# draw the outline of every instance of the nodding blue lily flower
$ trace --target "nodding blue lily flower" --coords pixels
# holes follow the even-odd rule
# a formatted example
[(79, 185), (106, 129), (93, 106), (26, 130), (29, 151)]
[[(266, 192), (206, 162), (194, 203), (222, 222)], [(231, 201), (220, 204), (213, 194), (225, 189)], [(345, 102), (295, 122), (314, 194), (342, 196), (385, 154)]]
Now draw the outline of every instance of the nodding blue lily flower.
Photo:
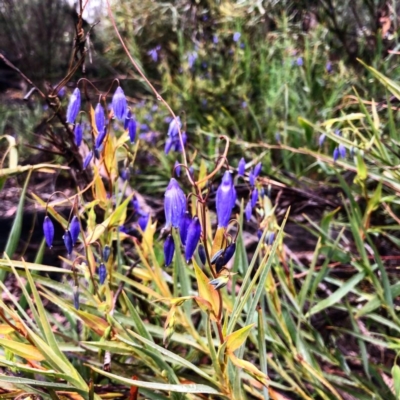
[(128, 125), (130, 120), (132, 116), (132, 114), (130, 110), (128, 108), (128, 110), (125, 116), (124, 125), (124, 130), (127, 130), (128, 129)]
[(54, 239), (54, 226), (50, 218), (46, 215), (44, 219), (43, 226), (43, 230), (45, 239), (47, 244), (49, 248), (52, 248), (52, 244)]
[(156, 46), (156, 47), (150, 50), (149, 50), (147, 54), (152, 58), (153, 62), (157, 62), (158, 60), (158, 52), (161, 48), (161, 46)]
[(236, 244), (237, 243), (233, 242), (227, 246), (223, 255), (223, 260), (225, 266), (229, 261), (230, 261), (234, 254), (236, 249)]
[(103, 285), (105, 281), (107, 276), (107, 272), (106, 267), (104, 263), (100, 263), (98, 270), (99, 280), (100, 285)]
[(79, 219), (75, 216), (74, 216), (71, 221), (69, 229), (73, 245), (75, 244), (79, 236), (80, 230), (80, 224)]
[(198, 53), (195, 51), (191, 51), (187, 53), (188, 65), (190, 70), (194, 65), (194, 64), (198, 57)]
[(235, 32), (233, 35), (233, 40), (234, 42), (238, 42), (241, 36), (241, 33), (239, 32)]
[(303, 59), (302, 57), (298, 57), (296, 60), (297, 67), (298, 66), (300, 67), (303, 66), (304, 62), (303, 63)]
[(198, 247), (197, 251), (201, 262), (204, 265), (206, 262), (206, 255), (204, 246), (201, 243)]
[(242, 157), (239, 162), (238, 167), (238, 175), (240, 176), (244, 176), (246, 164), (245, 159)]
[(323, 147), (322, 146), (326, 138), (326, 134), (322, 133), (324, 134), (321, 134), (318, 141), (319, 145), (319, 147)]
[(236, 191), (233, 185), (232, 175), (230, 171), (226, 171), (223, 177), (220, 185), (217, 190), (216, 197), (216, 207), (218, 223), (218, 227), (222, 227), (226, 228), (229, 222), (231, 214), (235, 204), (236, 200)]
[[(182, 148), (181, 143), (178, 136), (174, 139), (174, 151), (178, 152), (182, 151)], [(187, 136), (186, 132), (181, 132), (182, 136), (183, 147), (184, 145), (185, 147), (187, 140)]]
[(275, 239), (275, 233), (273, 232), (268, 232), (266, 235), (265, 240), (268, 245), (272, 245)]
[(127, 107), (127, 102), (123, 89), (119, 86), (118, 86), (113, 96), (112, 101), (112, 106), (114, 114), (118, 120), (122, 120), (125, 118)]
[(72, 253), (73, 249), (73, 244), (70, 232), (69, 230), (66, 230), (63, 236), (64, 243), (67, 251), (68, 256), (69, 255)]
[(333, 152), (333, 159), (335, 163), (338, 159), (340, 154), (339, 155), (339, 151), (338, 147), (335, 147), (334, 151)]
[(174, 137), (178, 136), (180, 130), (182, 126), (182, 124), (179, 116), (176, 116), (178, 117), (172, 119), (169, 125), (167, 136), (174, 138)]
[(214, 34), (212, 39), (214, 44), (218, 44), (219, 40), (218, 35), (216, 34)]
[(140, 208), (139, 202), (136, 196), (137, 195), (134, 195), (131, 201), (131, 202), (134, 212), (138, 212)]
[(120, 173), (121, 179), (124, 181), (128, 181), (130, 177), (130, 171), (129, 167), (127, 167), (123, 169), (122, 170)]
[(194, 217), (191, 223), (188, 228), (186, 240), (185, 255), (186, 262), (189, 263), (196, 249), (200, 239), (201, 233), (201, 225), (199, 220), (197, 216), (195, 217)]
[(171, 177), (171, 179), (165, 193), (164, 207), (166, 220), (166, 227), (179, 227), (182, 219), (184, 215), (186, 208), (186, 198), (184, 193), (175, 179)]
[(245, 209), (245, 214), (247, 222), (249, 222), (251, 220), (252, 212), (252, 206), (251, 201), (249, 201), (246, 206)]
[(109, 245), (105, 245), (103, 249), (103, 255), (102, 253), (103, 259), (103, 260), (106, 264), (108, 261), (111, 253), (111, 249)]
[(67, 110), (66, 121), (68, 123), (74, 123), (77, 116), (79, 112), (81, 104), (81, 95), (79, 89), (80, 88), (75, 88), (70, 98)]
[(177, 177), (180, 177), (181, 171), (181, 166), (179, 162), (177, 161), (175, 161), (174, 168), (175, 173)]
[(182, 244), (185, 245), (186, 243), (188, 230), (191, 223), (192, 223), (192, 219), (190, 213), (187, 211), (186, 211), (182, 219), (179, 227), (179, 231)]
[(104, 126), (103, 130), (99, 132), (96, 138), (95, 143), (95, 149), (99, 151), (101, 151), (101, 147), (107, 134), (107, 128), (108, 127)]
[(258, 177), (261, 171), (262, 167), (262, 163), (260, 162), (255, 166), (254, 171), (254, 176), (257, 177)]
[(99, 103), (98, 103), (95, 109), (95, 113), (94, 114), (95, 118), (95, 122), (97, 130), (99, 134), (104, 131), (105, 125), (105, 115), (104, 110), (101, 104)]
[(165, 266), (169, 266), (171, 263), (173, 259), (175, 248), (174, 241), (172, 235), (168, 235), (164, 243), (164, 250)]
[(137, 124), (135, 119), (133, 115), (132, 115), (129, 120), (128, 125), (128, 131), (130, 142), (133, 143), (135, 142), (137, 128)]
[(150, 215), (151, 214), (142, 211), (138, 220), (138, 224), (140, 228), (143, 232), (145, 231), (148, 224), (149, 219)]
[(338, 147), (339, 154), (342, 159), (346, 158), (346, 148), (341, 142)]
[(78, 122), (75, 126), (74, 131), (75, 144), (79, 147), (81, 145), (83, 138), (83, 129), (81, 124), (79, 123)]
[(257, 203), (258, 199), (258, 189), (256, 188), (254, 188), (251, 195), (251, 205), (253, 209)]
[(86, 169), (90, 163), (93, 157), (93, 151), (90, 151), (85, 158), (83, 164), (83, 169)]
[(171, 151), (172, 145), (173, 147), (175, 140), (170, 137), (168, 137), (165, 143), (165, 146), (164, 151), (166, 155)]
[(255, 180), (256, 178), (253, 172), (253, 169), (252, 169), (249, 174), (249, 183), (251, 187), (254, 187), (255, 183)]
[(331, 73), (332, 71), (332, 64), (329, 60), (326, 64), (325, 68), (328, 73)]
[(73, 289), (73, 300), (74, 306), (76, 310), (79, 310), (79, 304), (80, 306), (79, 299), (79, 288), (78, 286), (74, 286)]

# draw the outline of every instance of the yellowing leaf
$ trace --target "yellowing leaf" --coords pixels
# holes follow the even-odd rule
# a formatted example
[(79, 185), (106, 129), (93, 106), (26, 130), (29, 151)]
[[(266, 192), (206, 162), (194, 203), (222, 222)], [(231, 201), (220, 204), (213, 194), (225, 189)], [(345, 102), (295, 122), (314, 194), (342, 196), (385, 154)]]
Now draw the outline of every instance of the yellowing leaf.
[(0, 346), (23, 358), (27, 360), (37, 361), (41, 361), (45, 359), (45, 358), (36, 347), (32, 346), (32, 345), (5, 339), (0, 339)]
[(193, 264), (197, 281), (199, 293), (199, 296), (210, 303), (212, 314), (214, 318), (218, 315), (219, 311), (219, 297), (218, 293), (210, 283), (207, 277), (197, 264), (193, 258)]
[(207, 173), (207, 167), (204, 158), (202, 158), (201, 161), (198, 180), (200, 181), (199, 185), (198, 185), (200, 189), (203, 189), (207, 182), (208, 181), (201, 181), (206, 177)]
[(96, 165), (93, 166), (94, 170), (94, 174), (95, 178), (94, 177), (95, 183), (94, 187), (95, 193), (95, 198), (101, 201), (102, 202), (106, 202), (107, 198), (107, 195), (105, 187)]
[(144, 257), (147, 257), (153, 247), (153, 243), (154, 235), (156, 230), (157, 222), (151, 223), (151, 219), (150, 219), (144, 232), (142, 239), (142, 243), (143, 253)]
[(253, 328), (254, 324), (250, 324), (250, 325), (244, 327), (226, 336), (225, 340), (228, 353), (233, 352), (243, 345), (247, 338), (250, 332), (251, 328)]
[(216, 253), (224, 247), (225, 240), (226, 240), (224, 235), (225, 231), (225, 228), (218, 228), (215, 234), (213, 242), (212, 249), (210, 257), (212, 258)]
[(0, 324), (0, 335), (7, 335), (13, 332), (14, 330), (13, 328), (6, 324)]
[(233, 364), (238, 367), (244, 369), (255, 377), (266, 386), (268, 386), (268, 376), (261, 371), (253, 364), (247, 361), (240, 359), (233, 354), (235, 353), (231, 353), (230, 352), (229, 357)]

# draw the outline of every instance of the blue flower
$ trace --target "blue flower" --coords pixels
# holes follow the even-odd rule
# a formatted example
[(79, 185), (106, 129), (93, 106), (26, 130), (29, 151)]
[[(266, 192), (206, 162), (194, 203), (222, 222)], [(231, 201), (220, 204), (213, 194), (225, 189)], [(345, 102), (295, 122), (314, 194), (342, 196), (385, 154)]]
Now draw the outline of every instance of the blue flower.
[(253, 172), (253, 169), (252, 169), (249, 174), (249, 183), (251, 187), (254, 187), (255, 183), (255, 180), (256, 178)]
[(331, 73), (332, 71), (332, 64), (329, 60), (326, 64), (325, 68), (328, 73)]
[(199, 220), (197, 216), (195, 217), (194, 217), (188, 228), (186, 240), (185, 254), (185, 258), (187, 261), (188, 264), (193, 255), (199, 242), (201, 234), (201, 225)]
[(95, 118), (95, 122), (98, 133), (103, 132), (105, 127), (105, 117), (104, 110), (100, 103), (98, 103), (95, 109), (95, 113), (94, 114)]
[(132, 114), (128, 123), (128, 131), (130, 142), (133, 143), (135, 142), (137, 126), (136, 120)]
[(340, 154), (339, 155), (339, 151), (338, 147), (335, 147), (333, 154), (333, 159), (335, 163), (338, 159)]
[(233, 35), (233, 40), (234, 42), (238, 42), (241, 36), (241, 33), (239, 32), (235, 32)]
[(198, 247), (197, 251), (201, 262), (204, 266), (206, 262), (206, 255), (204, 246), (201, 243)]
[(188, 65), (190, 69), (194, 66), (194, 64), (198, 57), (198, 55), (196, 51), (192, 51), (187, 53)]
[(165, 266), (169, 266), (171, 263), (172, 262), (175, 249), (174, 241), (172, 235), (169, 235), (166, 239), (164, 243), (164, 250)]
[(167, 131), (167, 136), (174, 138), (174, 137), (178, 136), (180, 130), (182, 126), (182, 124), (179, 116), (174, 119), (173, 118), (169, 124), (168, 133)]
[(134, 195), (131, 202), (134, 212), (138, 212), (140, 208), (139, 202), (136, 196), (137, 195)]
[(303, 66), (304, 62), (303, 63), (303, 59), (302, 57), (298, 57), (296, 60), (297, 67), (298, 66), (300, 67)]
[(246, 219), (248, 223), (251, 219), (252, 213), (252, 208), (251, 201), (249, 201), (246, 206), (244, 211), (245, 213)]
[(107, 276), (107, 272), (106, 267), (104, 263), (100, 263), (98, 270), (99, 280), (100, 285), (103, 285), (105, 281)]
[(236, 201), (236, 191), (233, 185), (232, 175), (229, 171), (225, 171), (222, 181), (220, 185), (217, 190), (216, 199), (216, 207), (218, 223), (218, 227), (227, 227), (229, 222), (232, 211)]
[(73, 289), (73, 300), (74, 306), (76, 310), (79, 310), (79, 288), (78, 286), (74, 286)]
[(120, 174), (122, 180), (124, 181), (128, 181), (130, 177), (130, 171), (129, 167), (127, 167), (123, 169), (122, 170)]
[(103, 256), (102, 254), (104, 262), (106, 262), (107, 263), (111, 253), (111, 248), (109, 247), (111, 246), (105, 245), (103, 249)]
[(70, 98), (67, 110), (66, 121), (68, 123), (74, 123), (77, 116), (79, 112), (81, 104), (81, 95), (78, 87), (73, 92)]
[(223, 255), (223, 262), (225, 266), (229, 261), (230, 261), (234, 254), (236, 249), (236, 243), (234, 242), (230, 244), (229, 244), (225, 250), (224, 254)]
[(322, 146), (326, 138), (326, 133), (325, 135), (324, 133), (320, 135), (319, 139), (318, 143), (319, 141), (319, 147), (323, 147)]
[(98, 132), (98, 134), (95, 141), (95, 149), (97, 150), (101, 150), (101, 147), (107, 134), (107, 128), (108, 127), (104, 126), (103, 130)]
[(341, 158), (345, 159), (346, 157), (346, 148), (341, 142), (338, 147), (338, 150)]
[(64, 243), (67, 251), (68, 256), (69, 255), (72, 253), (73, 249), (73, 244), (70, 232), (69, 230), (66, 230), (64, 235), (63, 236)]
[(83, 164), (83, 169), (86, 169), (90, 163), (93, 157), (93, 151), (90, 151), (85, 158)]
[(165, 193), (164, 207), (166, 220), (166, 227), (170, 227), (170, 226), (178, 228), (180, 224), (186, 209), (186, 198), (184, 193), (175, 179), (171, 177), (171, 179)]
[(244, 176), (246, 164), (245, 159), (242, 157), (239, 162), (238, 167), (238, 175), (240, 176)]
[(160, 46), (158, 46), (148, 51), (148, 56), (149, 54), (153, 61), (153, 62), (157, 62), (158, 60), (158, 51), (160, 50)]
[(184, 245), (186, 244), (188, 229), (192, 222), (192, 219), (190, 213), (187, 211), (186, 211), (183, 218), (182, 219), (179, 227), (179, 231), (182, 244)]
[(122, 120), (125, 118), (127, 107), (127, 102), (123, 89), (119, 86), (118, 86), (113, 96), (112, 101), (112, 106), (114, 114), (115, 115), (117, 119)]
[(80, 232), (80, 224), (79, 219), (75, 216), (74, 216), (71, 221), (70, 226), (69, 228), (72, 241), (73, 244), (75, 244), (79, 236)]
[(258, 199), (258, 189), (256, 188), (254, 188), (251, 195), (251, 207), (254, 208), (257, 203)]
[(174, 168), (175, 173), (177, 177), (180, 177), (181, 171), (181, 166), (179, 162), (177, 161), (175, 161)]
[(43, 230), (45, 239), (47, 244), (49, 248), (52, 248), (52, 244), (54, 239), (54, 226), (50, 218), (46, 215), (44, 219), (43, 226)]
[(214, 34), (212, 40), (214, 44), (218, 44), (219, 40), (219, 38), (217, 34)]
[(258, 177), (261, 171), (262, 167), (262, 163), (260, 162), (255, 166), (254, 171), (254, 176), (257, 177)]
[(140, 228), (143, 232), (145, 231), (149, 220), (150, 214), (145, 212), (140, 212), (140, 216), (138, 220), (138, 224)]
[(79, 123), (78, 122), (75, 126), (74, 131), (75, 142), (78, 147), (81, 145), (83, 138), (83, 129), (81, 124)]

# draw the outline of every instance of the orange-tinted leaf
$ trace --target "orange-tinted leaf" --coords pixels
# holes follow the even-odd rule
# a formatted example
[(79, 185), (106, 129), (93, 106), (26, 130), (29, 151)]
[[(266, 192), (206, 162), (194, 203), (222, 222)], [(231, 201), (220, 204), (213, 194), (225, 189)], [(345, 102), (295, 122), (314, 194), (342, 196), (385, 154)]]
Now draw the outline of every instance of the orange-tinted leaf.
[(229, 357), (232, 363), (236, 366), (244, 369), (255, 377), (266, 386), (268, 385), (268, 376), (261, 371), (253, 364), (247, 361), (240, 359), (233, 354), (235, 353), (231, 353), (230, 352)]
[(6, 339), (0, 339), (0, 346), (23, 358), (27, 360), (40, 361), (44, 360), (46, 358), (42, 354), (37, 348), (32, 345), (14, 341)]
[(242, 346), (246, 340), (250, 332), (251, 328), (253, 328), (254, 324), (250, 324), (250, 325), (244, 327), (226, 336), (225, 340), (228, 352), (232, 352), (232, 353)]

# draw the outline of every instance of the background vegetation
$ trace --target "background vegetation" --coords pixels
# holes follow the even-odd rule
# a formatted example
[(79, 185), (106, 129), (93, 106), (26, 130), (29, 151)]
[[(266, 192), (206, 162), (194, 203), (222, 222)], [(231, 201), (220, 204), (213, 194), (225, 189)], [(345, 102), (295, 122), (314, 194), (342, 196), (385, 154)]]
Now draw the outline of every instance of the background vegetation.
[[(240, 222), (236, 251), (230, 270), (237, 273), (221, 291), (224, 305), (223, 340), (218, 335), (218, 318), (211, 317), (215, 299), (209, 286), (210, 271), (187, 265), (177, 251), (172, 267), (164, 268), (163, 195), (180, 152), (163, 153), (171, 115), (132, 65), (117, 38), (104, 4), (90, 4), (82, 18), (80, 4), (73, 7), (62, 1), (9, 1), (0, 1), (0, 183), (1, 251), (0, 350), (0, 385), (4, 398), (45, 398), (254, 399), (400, 399), (400, 372), (397, 360), (400, 327), (398, 270), (399, 250), (399, 132), (398, 1), (264, 1), (218, 2), (211, 1), (137, 2), (111, 2), (116, 24), (133, 58), (182, 122), (188, 137), (187, 154), (197, 180), (212, 171), (224, 146), (221, 135), (229, 136), (228, 164), (235, 169), (240, 158), (245, 157), (249, 169), (263, 162), (258, 184), (266, 193), (249, 223), (242, 214), (250, 193), (247, 179), (235, 179), (238, 196), (235, 212)], [(96, 161), (86, 170), (81, 167), (93, 137), (87, 128), (84, 147), (77, 148), (64, 116), (70, 95), (83, 76), (105, 94), (118, 77), (138, 122), (137, 142), (131, 146), (121, 125), (111, 120), (113, 135), (104, 154), (107, 172)], [(61, 236), (71, 220), (71, 211), (81, 219), (82, 231), (72, 256), (67, 257)], [(84, 84), (84, 123), (89, 125), (98, 97), (91, 85)], [(46, 248), (41, 227), (46, 212), (56, 224), (54, 249)], [(111, 245), (107, 282), (100, 286), (97, 271), (105, 245)], [(151, 222), (142, 233), (137, 226), (138, 212), (130, 202), (134, 193)], [(214, 225), (214, 198), (211, 194), (208, 215)], [(187, 194), (192, 189), (183, 175), (179, 182)], [(221, 171), (209, 183), (216, 189), (222, 175)], [(277, 236), (272, 245), (262, 240), (273, 232)], [(131, 172), (128, 181), (118, 178), (128, 167)], [(334, 150), (340, 148), (345, 156), (334, 159)], [(120, 235), (117, 226), (124, 225), (128, 233)]]

